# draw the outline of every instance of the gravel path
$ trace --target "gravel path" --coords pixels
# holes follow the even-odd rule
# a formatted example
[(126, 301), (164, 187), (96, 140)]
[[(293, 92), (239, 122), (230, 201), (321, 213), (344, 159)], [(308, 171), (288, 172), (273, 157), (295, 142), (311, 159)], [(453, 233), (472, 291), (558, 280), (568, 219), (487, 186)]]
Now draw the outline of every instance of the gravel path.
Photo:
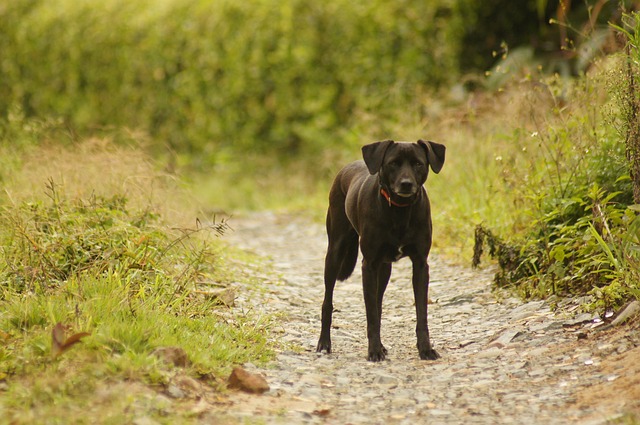
[[(577, 306), (565, 302), (560, 313), (553, 313), (543, 300), (525, 303), (502, 292), (491, 291), (491, 273), (450, 266), (432, 254), (429, 319), (432, 344), (442, 357), (436, 361), (420, 361), (415, 346), (415, 313), (410, 278), (410, 262), (405, 259), (395, 264), (383, 306), (382, 339), (389, 352), (387, 360), (379, 363), (366, 362), (366, 325), (359, 267), (349, 280), (337, 283), (334, 300), (333, 354), (327, 355), (314, 352), (320, 329), (320, 309), (323, 293), (323, 262), (326, 246), (324, 227), (296, 216), (261, 213), (230, 219), (232, 231), (225, 238), (234, 245), (265, 257), (270, 269), (276, 277), (273, 284), (259, 290), (242, 289), (236, 302), (239, 307), (281, 316), (273, 335), (286, 347), (266, 370), (245, 364), (246, 369), (264, 375), (272, 390), (260, 396), (232, 392), (225, 415), (230, 422), (246, 423), (409, 424), (560, 424), (573, 423), (598, 424), (640, 409), (635, 383), (640, 384), (638, 367), (630, 378), (625, 364), (640, 364), (640, 339), (636, 328), (598, 332), (592, 315), (577, 315)], [(596, 388), (598, 397), (588, 397)], [(614, 367), (614, 360), (623, 366)]]

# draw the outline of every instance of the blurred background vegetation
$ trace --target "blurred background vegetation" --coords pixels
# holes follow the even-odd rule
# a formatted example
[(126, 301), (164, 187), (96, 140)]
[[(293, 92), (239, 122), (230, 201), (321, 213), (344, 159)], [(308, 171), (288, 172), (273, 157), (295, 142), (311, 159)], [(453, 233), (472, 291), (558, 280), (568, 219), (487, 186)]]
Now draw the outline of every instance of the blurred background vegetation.
[[(389, 0), (357, 1), (259, 0), (243, 2), (228, 0), (58, 0), (17, 0), (0, 5), (0, 124), (5, 165), (0, 179), (10, 183), (13, 170), (19, 169), (23, 152), (44, 144), (74, 146), (89, 137), (103, 138), (109, 144), (134, 144), (149, 153), (165, 171), (190, 183), (192, 191), (209, 212), (262, 208), (304, 209), (319, 218), (325, 213), (327, 188), (334, 174), (344, 163), (358, 157), (360, 145), (381, 139), (411, 140), (429, 138), (446, 144), (449, 150), (444, 174), (430, 178), (440, 252), (458, 261), (469, 261), (474, 247), (474, 228), (481, 223), (484, 235), (509, 247), (517, 273), (504, 275), (514, 282), (521, 278), (541, 289), (523, 291), (543, 296), (560, 291), (585, 290), (611, 282), (615, 266), (603, 250), (616, 241), (599, 231), (586, 249), (602, 253), (605, 263), (572, 271), (577, 260), (565, 253), (578, 251), (567, 242), (588, 236), (595, 219), (607, 222), (594, 227), (615, 234), (615, 227), (592, 211), (615, 208), (621, 235), (634, 219), (627, 207), (634, 204), (629, 149), (634, 107), (636, 1), (464, 0)], [(557, 229), (573, 229), (578, 233), (567, 235)], [(521, 274), (523, 263), (532, 266)]]
[[(318, 3), (302, 0), (236, 2), (231, 0), (77, 1), (16, 0), (0, 6), (0, 116), (18, 108), (28, 117), (58, 117), (81, 135), (125, 127), (149, 134), (154, 150), (182, 157), (191, 166), (207, 169), (239, 153), (251, 152), (285, 160), (349, 144), (360, 145), (362, 132), (387, 136), (386, 119), (405, 113), (427, 114), (424, 98), (459, 83), (465, 76), (491, 69), (506, 48), (528, 47), (546, 60), (548, 72), (560, 68), (574, 74), (587, 68), (573, 62), (582, 54), (578, 46), (598, 31), (611, 32), (605, 23), (621, 19), (616, 1), (560, 2), (568, 6), (562, 24), (552, 24), (562, 6), (557, 2), (534, 0), (496, 0), (481, 2), (468, 0), (404, 1), (377, 0), (368, 2), (337, 0)], [(362, 118), (373, 115), (380, 128), (362, 130)]]

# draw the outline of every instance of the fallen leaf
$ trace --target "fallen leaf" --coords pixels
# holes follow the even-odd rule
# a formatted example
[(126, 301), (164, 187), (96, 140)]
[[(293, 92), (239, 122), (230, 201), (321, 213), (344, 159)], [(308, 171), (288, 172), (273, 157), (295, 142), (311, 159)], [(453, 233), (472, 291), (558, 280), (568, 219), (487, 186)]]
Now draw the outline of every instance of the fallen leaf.
[(0, 338), (5, 341), (8, 341), (10, 339), (10, 335), (9, 334), (5, 332), (0, 330)]
[(65, 338), (65, 326), (58, 322), (54, 327), (52, 331), (52, 349), (51, 349), (53, 357), (56, 358), (66, 351), (71, 347), (77, 343), (83, 338), (90, 335), (90, 333), (82, 332), (74, 334), (67, 338)]
[(318, 409), (313, 411), (313, 414), (322, 417), (324, 417), (328, 416), (331, 412), (331, 410), (327, 408), (321, 408), (323, 409)]
[(57, 323), (54, 327), (52, 331), (52, 335), (53, 343), (52, 347), (56, 349), (59, 349), (64, 343), (64, 327), (61, 323)]

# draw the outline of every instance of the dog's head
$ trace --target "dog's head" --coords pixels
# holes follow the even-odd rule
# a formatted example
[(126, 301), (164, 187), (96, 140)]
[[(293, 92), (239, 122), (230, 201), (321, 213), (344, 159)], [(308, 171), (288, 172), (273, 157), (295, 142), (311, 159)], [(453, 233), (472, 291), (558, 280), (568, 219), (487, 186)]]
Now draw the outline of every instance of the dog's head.
[(408, 198), (414, 196), (425, 182), (427, 178), (429, 167), (436, 173), (440, 171), (444, 163), (445, 157), (445, 146), (434, 142), (419, 140), (414, 143), (398, 142), (387, 140), (366, 145), (362, 147), (363, 158), (368, 169), (371, 174), (379, 173), (381, 183), (399, 197)]

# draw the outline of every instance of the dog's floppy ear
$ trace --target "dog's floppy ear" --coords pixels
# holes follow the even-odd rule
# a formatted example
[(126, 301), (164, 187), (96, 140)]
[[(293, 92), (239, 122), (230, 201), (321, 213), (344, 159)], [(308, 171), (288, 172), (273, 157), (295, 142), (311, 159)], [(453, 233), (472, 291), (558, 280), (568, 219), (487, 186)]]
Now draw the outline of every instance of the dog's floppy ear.
[(391, 145), (395, 142), (392, 140), (386, 140), (366, 145), (362, 147), (362, 153), (364, 161), (369, 171), (372, 175), (377, 173), (382, 166), (383, 160), (386, 152), (390, 145)]
[(418, 144), (420, 144), (426, 151), (427, 155), (427, 159), (431, 168), (435, 173), (439, 173), (443, 166), (445, 159), (445, 153), (446, 149), (444, 145), (429, 141), (418, 140)]

